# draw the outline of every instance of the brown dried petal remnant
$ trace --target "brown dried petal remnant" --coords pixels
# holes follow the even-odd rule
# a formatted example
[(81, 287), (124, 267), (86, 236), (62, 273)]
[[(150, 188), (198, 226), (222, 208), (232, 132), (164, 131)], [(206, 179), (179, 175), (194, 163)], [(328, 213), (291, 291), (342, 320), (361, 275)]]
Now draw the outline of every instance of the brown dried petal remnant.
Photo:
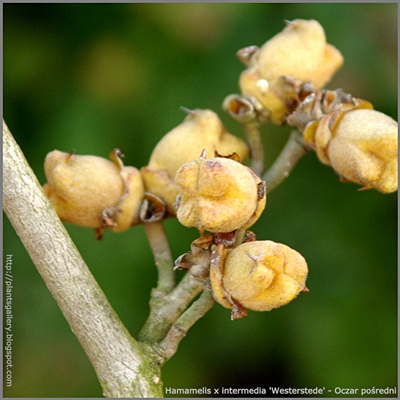
[(202, 280), (208, 278), (210, 266), (211, 246), (213, 242), (213, 234), (207, 234), (193, 241), (191, 245), (191, 251), (183, 254), (175, 260), (175, 269), (190, 269), (190, 274)]
[(305, 129), (312, 122), (317, 120), (327, 114), (333, 113), (334, 111), (348, 109), (356, 107), (373, 108), (371, 104), (364, 100), (354, 98), (349, 94), (345, 93), (342, 89), (333, 90), (320, 90), (306, 95), (294, 112), (289, 115), (286, 120), (290, 125), (295, 126), (303, 133)]
[(201, 157), (196, 160), (185, 164), (178, 170), (175, 179), (179, 194), (179, 204), (177, 212), (177, 217), (182, 224), (188, 227), (195, 227), (201, 232), (205, 231), (225, 233), (240, 229), (245, 229), (251, 226), (259, 217), (265, 206), (266, 196), (258, 185), (265, 185), (256, 174), (249, 168), (237, 162), (227, 158), (212, 158), (208, 159)]
[(173, 215), (177, 214), (174, 205), (177, 194), (174, 178), (177, 170), (184, 164), (197, 158), (204, 148), (210, 155), (217, 151), (225, 156), (236, 152), (242, 161), (247, 157), (249, 152), (247, 144), (242, 140), (227, 132), (217, 114), (210, 110), (203, 110), (197, 109), (192, 111), (185, 110), (188, 114), (182, 123), (173, 129), (160, 140), (154, 149), (149, 161), (149, 165), (141, 169), (141, 171), (147, 191), (163, 199), (166, 204), (168, 212)]
[(121, 152), (117, 149), (109, 154), (113, 161), (90, 155), (76, 155), (72, 153), (66, 153), (56, 150), (49, 153), (46, 157), (44, 167), (47, 182), (43, 187), (45, 192), (61, 220), (67, 222), (86, 227), (95, 228), (100, 236), (103, 229), (107, 227), (115, 231), (121, 231), (140, 222), (138, 215), (139, 206), (144, 194), (144, 188), (139, 171), (133, 167), (124, 167), (120, 159)]

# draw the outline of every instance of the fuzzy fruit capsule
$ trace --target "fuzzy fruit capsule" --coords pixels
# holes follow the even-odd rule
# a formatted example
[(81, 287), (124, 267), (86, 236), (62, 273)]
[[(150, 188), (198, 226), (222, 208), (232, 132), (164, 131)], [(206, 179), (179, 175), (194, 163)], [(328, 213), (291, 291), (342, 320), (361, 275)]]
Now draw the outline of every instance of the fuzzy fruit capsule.
[(175, 215), (176, 211), (174, 205), (177, 194), (174, 178), (177, 171), (182, 165), (199, 157), (199, 156), (205, 148), (208, 154), (212, 154), (216, 151), (221, 154), (226, 155), (237, 153), (241, 160), (245, 159), (249, 152), (247, 144), (242, 140), (227, 132), (217, 114), (210, 110), (203, 110), (197, 109), (192, 111), (187, 110), (188, 114), (183, 122), (166, 134), (158, 143), (154, 149), (150, 158), (148, 166), (142, 168), (141, 171), (146, 187), (147, 191), (159, 197), (165, 201), (169, 213)]
[(298, 92), (302, 83), (311, 81), (316, 89), (323, 87), (343, 63), (343, 58), (340, 52), (334, 47), (326, 42), (325, 34), (321, 25), (316, 20), (304, 20), (299, 19), (287, 22), (285, 29), (270, 39), (259, 50), (251, 52), (251, 58), (245, 63), (250, 67), (240, 75), (239, 85), (243, 95), (255, 97), (262, 107), (269, 112), (269, 121), (279, 124), (285, 122), (285, 117), (292, 111), (293, 105), (298, 102)]
[(284, 305), (290, 302), (302, 291), (307, 291), (305, 284), (307, 279), (308, 269), (306, 261), (298, 252), (283, 244), (268, 241), (255, 241), (242, 244), (228, 253), (224, 262), (220, 268), (211, 264), (210, 277), (214, 297), (224, 307), (232, 309), (238, 304), (253, 311), (267, 311)]
[(291, 76), (300, 80), (303, 82), (312, 81), (317, 89), (323, 87), (331, 78), (336, 71), (343, 63), (343, 58), (339, 51), (334, 47), (326, 42), (326, 36), (323, 28), (316, 20), (306, 20), (298, 19), (293, 21), (289, 21), (283, 31), (279, 33), (265, 43), (260, 49), (258, 57), (258, 70), (261, 77), (265, 79), (270, 80), (282, 75)]
[(135, 167), (124, 167), (118, 156), (120, 150), (116, 150), (110, 154), (114, 161), (91, 155), (77, 155), (54, 150), (46, 156), (44, 167), (47, 182), (43, 187), (45, 192), (59, 217), (63, 221), (90, 228), (101, 229), (108, 227), (115, 231), (121, 231), (139, 222), (138, 215), (139, 206), (144, 194), (144, 188), (140, 173)]
[(196, 227), (199, 231), (222, 232), (229, 232), (242, 228), (247, 228), (256, 221), (265, 207), (266, 199), (264, 184), (252, 170), (236, 161), (226, 158), (214, 158), (206, 159), (201, 157), (196, 160), (185, 164), (176, 172), (175, 181), (180, 197), (177, 213), (178, 220), (187, 227)]
[(363, 189), (373, 188), (384, 193), (390, 193), (398, 190), (398, 123), (385, 114), (369, 108), (359, 108), (355, 107), (351, 109), (326, 115), (318, 121), (307, 126), (304, 132), (305, 141), (313, 145), (321, 162), (332, 167), (344, 180), (350, 181), (363, 185)]

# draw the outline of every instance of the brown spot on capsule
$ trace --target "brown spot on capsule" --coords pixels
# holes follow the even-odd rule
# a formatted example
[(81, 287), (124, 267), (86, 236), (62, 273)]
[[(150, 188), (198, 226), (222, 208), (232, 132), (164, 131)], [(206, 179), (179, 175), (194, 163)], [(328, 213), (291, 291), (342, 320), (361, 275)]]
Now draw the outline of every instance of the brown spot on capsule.
[(264, 197), (266, 193), (266, 185), (265, 181), (263, 181), (257, 184), (258, 190), (258, 200), (262, 200)]
[(241, 304), (234, 300), (234, 305), (231, 314), (231, 318), (232, 322), (234, 320), (241, 319), (247, 316), (247, 311)]
[(233, 232), (225, 233), (214, 233), (213, 236), (213, 240), (216, 245), (222, 244), (225, 247), (232, 247), (235, 241), (235, 235), (236, 231), (231, 231)]
[(244, 243), (256, 241), (256, 237), (255, 233), (249, 230), (250, 231), (247, 231), (242, 243)]

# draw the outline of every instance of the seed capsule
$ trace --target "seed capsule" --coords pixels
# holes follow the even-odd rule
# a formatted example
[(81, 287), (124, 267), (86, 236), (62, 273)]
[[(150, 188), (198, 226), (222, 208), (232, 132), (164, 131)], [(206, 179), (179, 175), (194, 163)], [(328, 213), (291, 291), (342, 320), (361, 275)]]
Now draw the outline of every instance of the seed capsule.
[(336, 48), (327, 43), (323, 27), (315, 20), (302, 20), (298, 19), (287, 23), (286, 28), (265, 43), (261, 48), (250, 53), (250, 59), (245, 62), (250, 67), (241, 73), (239, 83), (243, 96), (253, 96), (266, 111), (262, 113), (267, 116), (270, 121), (277, 124), (285, 123), (285, 117), (294, 110), (299, 101), (299, 93), (303, 84), (311, 81), (316, 90), (323, 87), (330, 79), (343, 62), (343, 57)]
[(282, 75), (291, 76), (304, 82), (311, 81), (317, 89), (323, 87), (331, 78), (336, 71), (343, 63), (343, 58), (339, 51), (331, 45), (326, 43), (326, 38), (324, 30), (320, 24), (314, 20), (304, 20), (298, 19), (293, 21), (289, 21), (283, 31), (279, 33), (265, 43), (260, 49), (258, 57), (258, 69), (260, 76), (265, 79), (270, 80)]
[(224, 155), (229, 155), (233, 153), (237, 153), (241, 160), (245, 159), (249, 152), (247, 144), (242, 140), (227, 132), (217, 114), (210, 110), (201, 110), (197, 109), (193, 111), (187, 110), (188, 114), (184, 121), (164, 136), (158, 143), (154, 149), (149, 161), (149, 165), (141, 169), (141, 171), (147, 190), (165, 201), (169, 213), (175, 216), (176, 212), (174, 205), (177, 194), (176, 186), (173, 180), (177, 171), (183, 164), (196, 159), (205, 148), (208, 154), (212, 154), (216, 151)]
[(76, 155), (55, 150), (49, 153), (46, 157), (44, 167), (47, 182), (43, 187), (45, 192), (61, 220), (67, 222), (86, 227), (94, 228), (100, 231), (107, 227), (115, 231), (124, 230), (133, 225), (139, 223), (138, 214), (138, 208), (144, 194), (144, 188), (139, 171), (133, 167), (125, 167), (119, 158), (120, 150), (115, 150), (110, 154), (114, 162), (100, 157), (89, 155)]
[(351, 181), (363, 185), (363, 189), (373, 188), (385, 193), (395, 192), (398, 187), (398, 123), (388, 116), (371, 108), (369, 103), (363, 108), (355, 107), (349, 110), (338, 111), (327, 115), (306, 127), (304, 134), (305, 140), (314, 146), (321, 162), (332, 167), (344, 180)]
[(195, 227), (201, 232), (205, 230), (212, 232), (230, 232), (241, 228), (245, 229), (253, 224), (258, 218), (265, 207), (266, 199), (265, 191), (259, 188), (265, 185), (256, 174), (249, 168), (237, 162), (227, 158), (214, 158), (206, 159), (201, 157), (196, 160), (185, 164), (178, 170), (175, 179), (180, 198), (177, 216), (180, 222), (187, 227)]
[[(305, 285), (308, 272), (307, 264), (304, 258), (296, 251), (285, 245), (271, 241), (253, 241), (242, 244), (228, 253), (224, 261), (220, 266), (211, 264), (210, 277), (214, 297), (224, 307), (232, 309), (243, 307), (255, 311), (267, 311), (285, 305), (295, 298), (302, 291), (308, 291)], [(233, 319), (242, 317), (246, 315), (232, 314)]]

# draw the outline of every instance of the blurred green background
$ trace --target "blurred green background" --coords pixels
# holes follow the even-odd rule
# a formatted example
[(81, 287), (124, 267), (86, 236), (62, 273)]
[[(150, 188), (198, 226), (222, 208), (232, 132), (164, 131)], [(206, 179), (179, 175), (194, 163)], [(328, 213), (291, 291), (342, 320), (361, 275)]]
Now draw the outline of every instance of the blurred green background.
[[(284, 28), (283, 19), (316, 19), (323, 25), (329, 42), (342, 52), (346, 62), (327, 87), (342, 88), (356, 97), (368, 99), (376, 108), (397, 120), (397, 4), (239, 4), (4, 4), (4, 73), (4, 118), (41, 183), (45, 183), (43, 161), (47, 153), (55, 149), (105, 157), (118, 146), (125, 155), (124, 164), (139, 167), (147, 164), (152, 149), (160, 138), (186, 117), (179, 107), (212, 109), (217, 112), (229, 130), (242, 138), (241, 127), (222, 112), (221, 105), (226, 95), (238, 92), (238, 77), (244, 67), (235, 56), (236, 50), (249, 45), (260, 45)], [(313, 152), (302, 159), (286, 181), (270, 194), (264, 214), (253, 228), (259, 239), (269, 239), (286, 244), (302, 253), (309, 265), (308, 294), (302, 294), (287, 306), (265, 313), (250, 312), (246, 319), (231, 322), (229, 310), (217, 305), (192, 327), (176, 354), (162, 369), (163, 387), (316, 387), (350, 387), (359, 388), (397, 386), (397, 194), (383, 195), (375, 191), (358, 192), (358, 185), (340, 183), (333, 170), (319, 163)], [(4, 215), (4, 255), (13, 254), (14, 297), (13, 387), (4, 389), (4, 397), (100, 397), (102, 393), (93, 369), (10, 224)], [(76, 245), (115, 309), (132, 334), (136, 336), (147, 317), (149, 294), (157, 281), (153, 259), (142, 226), (118, 234), (106, 231), (103, 240), (96, 241), (92, 230), (66, 225)], [(175, 219), (165, 223), (174, 258), (187, 251), (197, 231), (183, 228)], [(290, 133), (289, 127), (265, 127), (267, 165), (271, 164)]]

